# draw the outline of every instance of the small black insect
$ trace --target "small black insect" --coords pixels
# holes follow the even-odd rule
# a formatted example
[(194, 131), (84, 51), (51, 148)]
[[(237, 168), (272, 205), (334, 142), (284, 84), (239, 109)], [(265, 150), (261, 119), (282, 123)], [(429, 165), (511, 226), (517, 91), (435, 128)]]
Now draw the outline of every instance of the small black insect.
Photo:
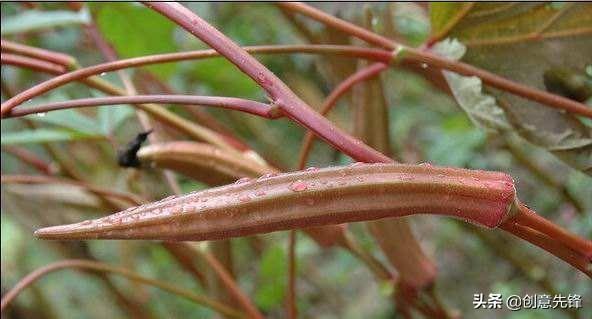
[(140, 167), (141, 163), (137, 156), (137, 152), (138, 152), (141, 146), (145, 141), (152, 130), (148, 130), (148, 131), (140, 133), (131, 141), (128, 144), (125, 148), (119, 150), (117, 158), (119, 166), (124, 167)]

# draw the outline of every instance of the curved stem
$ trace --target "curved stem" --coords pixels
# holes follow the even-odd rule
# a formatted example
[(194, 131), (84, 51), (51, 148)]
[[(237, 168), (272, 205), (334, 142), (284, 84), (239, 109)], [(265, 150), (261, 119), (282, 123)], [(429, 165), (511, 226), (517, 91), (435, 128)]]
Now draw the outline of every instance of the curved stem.
[(517, 237), (529, 242), (545, 250), (560, 259), (571, 265), (575, 268), (585, 273), (588, 277), (592, 278), (592, 271), (590, 268), (591, 263), (589, 259), (563, 245), (542, 233), (535, 230), (529, 227), (511, 222), (500, 225), (500, 228), (512, 234)]
[(538, 102), (547, 106), (572, 113), (581, 115), (588, 118), (592, 118), (592, 109), (581, 103), (561, 96), (537, 89), (518, 83), (465, 63), (449, 60), (440, 56), (424, 51), (409, 48), (405, 50), (404, 59), (427, 64), (438, 69), (445, 69), (466, 76), (475, 76), (479, 78), (486, 84), (496, 88), (533, 101)]
[(246, 294), (244, 294), (238, 286), (236, 282), (224, 267), (211, 253), (197, 249), (196, 251), (203, 257), (208, 264), (214, 271), (228, 290), (232, 295), (241, 305), (249, 316), (249, 318), (259, 319), (263, 319), (264, 317), (259, 311), (252, 303)]
[[(320, 113), (325, 116), (336, 104), (340, 97), (344, 95), (356, 84), (364, 81), (377, 75), (389, 66), (382, 63), (375, 63), (351, 75), (343, 81), (331, 92), (322, 105)], [(375, 257), (363, 249), (352, 236), (346, 233), (344, 235), (345, 241), (342, 245), (345, 249), (365, 263), (369, 270), (374, 273), (377, 278), (382, 281), (387, 280), (397, 281), (397, 280)], [(302, 171), (305, 167), (315, 135), (307, 131), (299, 154), (298, 169)]]
[(144, 104), (148, 103), (171, 104), (198, 105), (212, 106), (230, 109), (244, 112), (263, 117), (272, 119), (280, 116), (277, 109), (270, 105), (254, 101), (239, 98), (208, 96), (178, 95), (136, 95), (132, 96), (122, 96), (91, 98), (71, 100), (51, 103), (24, 108), (15, 109), (5, 115), (5, 118), (17, 117), (32, 114), (65, 109), (95, 106), (127, 104)]
[(297, 235), (296, 230), (292, 230), (289, 232), (288, 259), (288, 280), (287, 303), (287, 319), (297, 319), (298, 315), (296, 300), (296, 247)]
[(60, 65), (49, 62), (35, 58), (29, 57), (13, 54), (8, 54), (2, 53), (0, 56), (0, 60), (2, 65), (10, 65), (28, 68), (34, 70), (52, 74), (56, 75), (64, 73), (66, 70), (66, 68)]
[[(157, 2), (144, 4), (167, 17), (212, 47), (260, 85), (267, 92), (274, 103), (278, 105), (285, 114), (293, 120), (313, 131), (338, 149), (360, 161), (390, 163), (392, 160), (335, 127), (332, 123), (314, 111), (291, 91), (282, 81), (258, 61), (216, 29), (191, 11), (177, 3), (167, 3)], [(523, 92), (522, 96), (534, 99), (534, 96), (545, 97), (548, 102), (556, 102), (563, 101), (567, 104), (549, 104), (557, 107), (567, 109), (570, 103), (583, 108), (592, 114), (592, 109), (589, 110), (581, 104), (552, 94), (531, 89), (462, 63), (452, 62), (440, 57), (427, 53), (423, 55), (421, 51), (407, 49), (407, 56), (414, 55), (421, 58), (429, 57), (431, 62), (442, 62), (449, 70), (465, 74), (462, 70), (479, 71), (484, 81), (499, 88), (511, 85), (513, 92)], [(360, 29), (377, 37), (381, 37), (368, 31), (318, 11), (328, 19), (355, 30)], [(398, 49), (402, 47), (388, 39), (391, 49)], [(393, 56), (398, 55), (400, 50), (395, 50)], [(241, 234), (244, 229), (236, 232)], [(302, 7), (307, 7), (301, 4), (296, 4)]]
[[(351, 23), (340, 19), (302, 3), (288, 2), (278, 4), (292, 10), (298, 12), (318, 21), (334, 28), (340, 30), (367, 42), (401, 53), (401, 58), (428, 64), (439, 69), (444, 69), (468, 76), (478, 76), (484, 83), (494, 87), (548, 106), (584, 116), (588, 118), (592, 118), (592, 109), (579, 102), (557, 95), (530, 87), (504, 78), (489, 72), (458, 61), (453, 61), (426, 51), (405, 47), (388, 38), (384, 37)], [(402, 50), (404, 53), (398, 52)]]
[(178, 3), (174, 2), (148, 2), (144, 4), (170, 19), (200, 39), (213, 48), (235, 65), (244, 73), (250, 77), (264, 89), (275, 104), (291, 119), (307, 127), (336, 147), (359, 161), (372, 162), (391, 162), (389, 158), (380, 153), (342, 131), (312, 109), (286, 86), (279, 78), (258, 61), (227, 37), (191, 11)]
[(2, 51), (26, 56), (29, 57), (50, 62), (54, 64), (61, 65), (67, 68), (75, 64), (75, 60), (73, 57), (66, 54), (29, 46), (17, 43), (3, 39), (0, 39), (0, 47)]
[[(179, 131), (194, 139), (210, 143), (230, 152), (237, 153), (220, 135), (212, 131), (194, 123), (174, 113), (169, 111), (160, 105), (152, 103), (148, 103), (144, 104), (136, 104), (134, 105), (158, 121)], [(81, 80), (84, 83), (105, 93), (120, 96), (127, 96), (127, 92), (118, 87), (116, 87), (105, 81), (97, 77), (92, 77), (87, 79)]]
[[(106, 72), (119, 70), (127, 68), (144, 66), (154, 64), (218, 57), (221, 55), (217, 51), (209, 49), (194, 51), (152, 55), (120, 60), (116, 61), (99, 64), (89, 67), (79, 69), (51, 79), (32, 88), (18, 94), (9, 100), (2, 104), (2, 108), (6, 108), (10, 109), (28, 100), (44, 93), (50, 90), (64, 85), (73, 81), (76, 81)], [(243, 49), (250, 53), (257, 54), (307, 53), (312, 54), (342, 55), (354, 58), (361, 58), (389, 63), (392, 57), (391, 53), (385, 50), (359, 47), (354, 46), (332, 45), (271, 45), (267, 46), (256, 46), (244, 47)]]
[(26, 288), (49, 273), (68, 268), (78, 268), (89, 269), (101, 272), (107, 272), (117, 274), (128, 278), (134, 281), (148, 285), (154, 286), (185, 298), (210, 308), (222, 314), (237, 318), (242, 317), (239, 312), (205, 296), (195, 294), (189, 290), (180, 288), (165, 282), (145, 277), (122, 267), (113, 266), (105, 263), (87, 260), (73, 259), (69, 259), (53, 263), (40, 268), (34, 271), (25, 277), (3, 296), (1, 303), (1, 309), (2, 311)]
[(374, 44), (390, 50), (395, 50), (401, 45), (390, 39), (377, 34), (366, 29), (328, 14), (320, 10), (300, 2), (279, 2), (278, 5), (292, 11), (294, 11), (309, 17), (331, 27), (351, 35), (372, 44)]
[(514, 218), (513, 221), (523, 226), (529, 227), (543, 234), (581, 254), (592, 261), (592, 241), (581, 238), (569, 232), (562, 227), (558, 226), (537, 214), (533, 211), (523, 204), (519, 204), (518, 208), (519, 212)]
[[(388, 65), (383, 63), (375, 63), (354, 73), (340, 83), (329, 95), (325, 100), (321, 108), (320, 112), (323, 116), (327, 115), (336, 104), (338, 100), (350, 90), (354, 86), (359, 83), (376, 76), (389, 67)], [(306, 165), (306, 162), (314, 141), (314, 135), (309, 130), (305, 135), (299, 156), (299, 166), (302, 170)]]
[[(160, 122), (171, 127), (192, 138), (208, 142), (221, 148), (231, 152), (235, 152), (222, 137), (208, 129), (204, 128), (169, 111), (157, 104), (147, 103), (149, 104), (137, 104), (135, 106), (149, 114)], [(122, 96), (127, 96), (126, 91), (114, 86), (98, 77), (92, 76), (92, 77), (77, 80), (84, 84), (107, 94)], [(27, 65), (19, 65), (23, 67), (32, 67)], [(37, 70), (40, 71), (46, 72), (49, 70)]]
[[(85, 29), (95, 44), (95, 45), (106, 59), (111, 62), (117, 60), (117, 53), (106, 41), (99, 32), (94, 22), (91, 22), (86, 25)], [(129, 75), (124, 71), (117, 71), (118, 76), (122, 82), (127, 95), (137, 95), (137, 91)], [(169, 187), (174, 193), (179, 194), (181, 193), (181, 189), (173, 173), (169, 171), (163, 171), (162, 175)], [(144, 131), (150, 131), (153, 126), (151, 120), (145, 112), (140, 110), (135, 110), (136, 116), (141, 126)], [(161, 137), (159, 132), (154, 132), (148, 136), (149, 143), (153, 143), (159, 141)]]

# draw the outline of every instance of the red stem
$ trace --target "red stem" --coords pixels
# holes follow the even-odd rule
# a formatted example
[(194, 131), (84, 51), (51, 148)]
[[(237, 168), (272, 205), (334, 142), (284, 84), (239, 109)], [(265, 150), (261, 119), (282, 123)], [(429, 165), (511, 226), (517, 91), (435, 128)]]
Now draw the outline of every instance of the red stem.
[(407, 49), (404, 54), (405, 58), (414, 61), (425, 63), (439, 69), (445, 69), (467, 76), (475, 76), (479, 78), (486, 84), (505, 91), (560, 110), (564, 110), (568, 112), (581, 115), (588, 118), (592, 118), (592, 109), (582, 103), (554, 94), (527, 86), (496, 75), (487, 71), (478, 68), (461, 62), (453, 61), (431, 53), (414, 49)]
[[(338, 100), (344, 95), (354, 86), (359, 83), (376, 76), (389, 67), (388, 65), (383, 63), (375, 63), (354, 73), (339, 84), (329, 95), (325, 100), (321, 108), (320, 114), (324, 116), (329, 113), (331, 109), (335, 106)], [(314, 136), (311, 132), (307, 132), (302, 145), (299, 157), (299, 168), (303, 170), (314, 141)]]
[(198, 105), (212, 106), (230, 109), (244, 112), (272, 119), (280, 116), (279, 110), (270, 105), (254, 101), (244, 99), (228, 97), (204, 96), (182, 95), (136, 95), (134, 96), (119, 96), (81, 99), (43, 104), (43, 105), (15, 109), (5, 115), (5, 118), (17, 117), (31, 114), (72, 108), (96, 106), (108, 105), (131, 104), (139, 104), (148, 103)]
[(564, 229), (547, 220), (521, 203), (518, 207), (520, 212), (514, 219), (515, 222), (523, 226), (529, 227), (543, 234), (548, 236), (554, 240), (559, 242), (573, 250), (581, 254), (592, 261), (592, 241), (579, 237), (575, 236)]
[(299, 98), (276, 76), (258, 61), (220, 32), (188, 9), (177, 3), (148, 2), (144, 4), (172, 20), (203, 41), (217, 51), (255, 81), (268, 93), (274, 104), (278, 105), (287, 116), (311, 130), (335, 147), (357, 160), (367, 162), (391, 162), (391, 159), (371, 148), (332, 125), (332, 123), (314, 111), (303, 101)]
[[(338, 149), (359, 161), (372, 162), (392, 162), (392, 160), (333, 126), (331, 122), (315, 112), (292, 92), (285, 84), (264, 66), (228, 38), (192, 12), (178, 3), (167, 3), (157, 2), (144, 4), (169, 18), (209, 45), (230, 61), (267, 91), (274, 104), (278, 105), (287, 116), (316, 133)], [(436, 61), (444, 61), (454, 67), (464, 64), (453, 63), (434, 55)], [(352, 25), (347, 22), (337, 19), (341, 25)], [(540, 94), (538, 90), (528, 89), (529, 93)], [(495, 75), (482, 71), (497, 79), (501, 79)], [(335, 18), (319, 11), (329, 19)], [(390, 48), (397, 48), (397, 45), (393, 43)], [(372, 33), (364, 29), (354, 26), (366, 32)], [(514, 83), (502, 78), (513, 85)], [(545, 92), (540, 93), (545, 96)], [(553, 97), (553, 94), (547, 94)]]
[(512, 222), (508, 222), (498, 226), (502, 229), (545, 250), (578, 269), (587, 275), (592, 279), (592, 271), (590, 268), (591, 263), (589, 258), (587, 258), (556, 241), (551, 237), (548, 236), (529, 227)]
[(289, 231), (289, 249), (288, 247), (289, 255), (288, 269), (289, 271), (288, 282), (287, 305), (287, 315), (288, 319), (297, 319), (298, 313), (296, 302), (296, 234), (297, 236), (296, 230)]
[(395, 42), (395, 41), (372, 32), (366, 29), (338, 18), (330, 15), (322, 11), (300, 2), (280, 2), (279, 5), (292, 11), (298, 12), (322, 23), (358, 38), (372, 44), (380, 46), (390, 50), (396, 50), (400, 45)]
[[(53, 78), (35, 86), (16, 95), (3, 103), (0, 114), (4, 114), (9, 110), (23, 103), (28, 100), (73, 81), (79, 81), (91, 76), (122, 69), (161, 63), (172, 62), (195, 59), (200, 59), (220, 56), (220, 54), (214, 50), (200, 50), (195, 51), (152, 55), (104, 63), (70, 72)], [(392, 56), (390, 52), (379, 49), (362, 48), (353, 46), (325, 45), (296, 45), (272, 46), (260, 46), (244, 47), (245, 50), (252, 53), (292, 53), (296, 52), (303, 53), (342, 55), (373, 60), (390, 63)], [(13, 64), (11, 59), (11, 61), (6, 61), (6, 64)], [(56, 74), (54, 71), (48, 73)]]
[(446, 69), (463, 75), (479, 77), (484, 83), (494, 87), (551, 107), (582, 115), (592, 119), (592, 109), (587, 107), (582, 103), (557, 95), (514, 82), (489, 72), (458, 61), (452, 61), (440, 56), (421, 50), (405, 47), (392, 40), (365, 29), (354, 24), (330, 15), (322, 11), (302, 3), (288, 2), (279, 3), (279, 5), (305, 15), (322, 23), (352, 35), (369, 43), (377, 45), (388, 49), (397, 51), (397, 56), (400, 50), (406, 51), (400, 55), (402, 58), (421, 62), (437, 68)]
[(2, 39), (0, 41), (0, 46), (2, 51), (17, 54), (22, 55), (33, 58), (46, 61), (51, 63), (61, 65), (67, 68), (75, 63), (75, 59), (67, 54), (60, 53), (39, 48), (29, 46), (25, 45)]
[(34, 58), (14, 54), (6, 53), (2, 53), (0, 56), (0, 60), (2, 65), (10, 65), (28, 68), (31, 69), (56, 75), (64, 73), (66, 70), (66, 68), (60, 65)]

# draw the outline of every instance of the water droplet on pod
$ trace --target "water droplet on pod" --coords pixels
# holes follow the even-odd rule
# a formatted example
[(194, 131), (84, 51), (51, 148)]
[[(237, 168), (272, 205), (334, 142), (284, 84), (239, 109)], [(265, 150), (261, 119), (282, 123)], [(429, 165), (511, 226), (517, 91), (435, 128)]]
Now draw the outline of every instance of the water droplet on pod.
[(295, 192), (299, 192), (307, 190), (308, 186), (305, 182), (301, 180), (297, 180), (290, 185), (290, 189)]
[(251, 179), (247, 177), (244, 177), (239, 179), (234, 183), (237, 184), (242, 184), (250, 181)]
[(256, 191), (255, 195), (261, 197), (261, 196), (265, 196), (266, 195), (265, 191), (261, 190), (257, 190), (259, 191)]

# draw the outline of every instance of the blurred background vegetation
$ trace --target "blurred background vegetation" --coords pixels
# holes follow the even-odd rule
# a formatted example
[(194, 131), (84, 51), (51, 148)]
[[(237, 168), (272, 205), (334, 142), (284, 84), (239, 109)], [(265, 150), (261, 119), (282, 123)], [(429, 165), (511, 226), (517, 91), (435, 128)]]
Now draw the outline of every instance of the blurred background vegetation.
[[(381, 74), (388, 104), (392, 148), (397, 157), (407, 163), (428, 162), (439, 165), (502, 171), (514, 176), (521, 199), (543, 216), (589, 239), (592, 233), (592, 179), (562, 162), (550, 153), (517, 137), (509, 139), (475, 125), (455, 101), (416, 73), (396, 66)], [(543, 251), (500, 232), (486, 232), (450, 219), (420, 216), (410, 219), (422, 245), (439, 267), (437, 288), (446, 305), (463, 313), (466, 318), (569, 318), (571, 314), (557, 310), (508, 312), (472, 309), (473, 293), (545, 294), (537, 280), (549, 279), (558, 293), (583, 295), (584, 303), (579, 319), (592, 316), (592, 291), (589, 279)], [(83, 243), (58, 243), (36, 240), (31, 232), (38, 227), (88, 219), (108, 212), (92, 194), (73, 186), (53, 185), (2, 185), (1, 266), (3, 293), (30, 271), (64, 257), (89, 255), (104, 262), (125, 266), (147, 276), (204, 292), (161, 246), (148, 242), (91, 241)], [(117, 166), (116, 152), (142, 130), (131, 106), (122, 105), (115, 108), (103, 107), (61, 111), (25, 117), (29, 124), (18, 119), (2, 120), (2, 174), (36, 174), (33, 170), (6, 151), (6, 147), (23, 147), (50, 163), (54, 161), (46, 145), (66, 158), (88, 182), (112, 189), (128, 190), (129, 179), (139, 181), (134, 191), (154, 201), (170, 194), (154, 169), (143, 169), (141, 174)], [(73, 55), (83, 67), (106, 61), (89, 38), (85, 24), (93, 20), (100, 32), (122, 58), (151, 54), (202, 49), (206, 46), (166, 19), (141, 5), (129, 3), (89, 3), (80, 8), (62, 3), (25, 4), (2, 2), (2, 38)], [(357, 259), (341, 249), (322, 249), (304, 235), (298, 235), (298, 304), (302, 318), (392, 318), (395, 314), (388, 286), (379, 285)], [(12, 314), (40, 318), (126, 318), (101, 279), (83, 272), (63, 271), (45, 278), (23, 293), (13, 306)], [(235, 96), (265, 101), (265, 95), (251, 80), (222, 58), (172, 63), (127, 71), (141, 92), (161, 93), (163, 85), (180, 94)], [(282, 232), (232, 240), (237, 282), (271, 318), (283, 318), (287, 275), (287, 233)], [(311, 42), (274, 4), (187, 3), (190, 8), (241, 45), (307, 43)], [(286, 170), (295, 170), (304, 130), (286, 119), (271, 121), (231, 111), (205, 109), (272, 164)], [(257, 57), (311, 105), (317, 108), (335, 85), (357, 69), (355, 59), (293, 55), (262, 55)], [(430, 34), (430, 17), (424, 6), (411, 3), (367, 4), (375, 14), (372, 24), (375, 30), (414, 45), (422, 44)], [(159, 318), (198, 318), (215, 316), (211, 311), (165, 292), (114, 277), (111, 282), (127, 294), (135, 294), (150, 313)], [(2, 100), (50, 77), (41, 73), (2, 65)], [(102, 95), (79, 84), (72, 84), (35, 99), (31, 104)], [(319, 167), (350, 163), (350, 159), (322, 143), (316, 143), (309, 164)], [(321, 43), (360, 43), (310, 20), (300, 19)], [(363, 4), (321, 4), (323, 10), (360, 24)], [(352, 130), (352, 96), (346, 95), (329, 118), (342, 128)], [(381, 260), (386, 260), (362, 226), (354, 223), (351, 228), (359, 240)], [(204, 188), (208, 186), (178, 175), (184, 193)], [(101, 77), (122, 87), (118, 73), (108, 73)], [(192, 115), (182, 107), (170, 106), (174, 112), (190, 119)], [(170, 139), (185, 139), (174, 132), (158, 126)], [(567, 193), (579, 205), (580, 213), (566, 198)], [(507, 253), (515, 257), (515, 263), (508, 262)], [(528, 56), (529, 51), (513, 53)]]

